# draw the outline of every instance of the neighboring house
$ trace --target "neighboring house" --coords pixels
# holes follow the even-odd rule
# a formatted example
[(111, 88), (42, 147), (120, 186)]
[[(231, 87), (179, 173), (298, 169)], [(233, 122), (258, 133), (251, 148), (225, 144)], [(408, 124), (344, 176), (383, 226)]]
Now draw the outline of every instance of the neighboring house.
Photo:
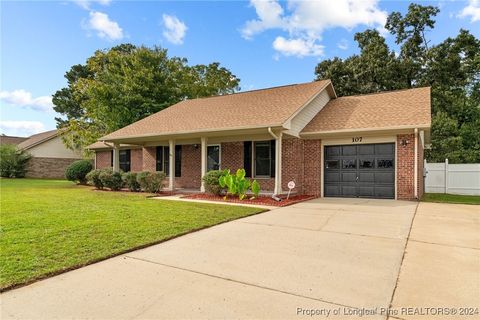
[(13, 145), (17, 145), (22, 142), (28, 139), (28, 137), (18, 137), (14, 136), (0, 135), (0, 145), (4, 145), (8, 144)]
[(296, 183), (295, 192), (320, 196), (413, 199), (419, 198), (423, 192), (423, 156), (425, 143), (429, 140), (431, 120), (430, 87), (381, 93), (337, 98), (331, 80), (320, 81), (183, 101), (148, 117), (107, 135), (88, 148), (96, 152), (95, 162), (96, 168), (112, 167), (116, 170), (131, 171), (163, 171), (168, 173), (168, 188), (195, 188), (204, 191), (201, 178), (208, 170), (245, 168), (248, 177), (257, 178), (263, 190), (279, 194), (286, 191), (289, 180)]
[(27, 170), (26, 177), (35, 178), (56, 178), (65, 179), (65, 168), (73, 162), (82, 158), (81, 155), (66, 148), (61, 139), (57, 130), (53, 130), (33, 135), (26, 140), (18, 144), (18, 148), (26, 151), (32, 155), (32, 156), (27, 165)]

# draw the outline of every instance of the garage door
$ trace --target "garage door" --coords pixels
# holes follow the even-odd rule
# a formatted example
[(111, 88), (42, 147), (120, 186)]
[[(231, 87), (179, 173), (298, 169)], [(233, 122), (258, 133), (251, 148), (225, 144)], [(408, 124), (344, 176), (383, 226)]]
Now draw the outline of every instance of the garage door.
[(383, 144), (347, 145), (335, 146), (326, 146), (324, 152), (325, 157), (324, 166), (324, 196), (329, 197), (354, 197), (377, 198), (395, 198), (395, 147), (394, 143), (385, 143)]

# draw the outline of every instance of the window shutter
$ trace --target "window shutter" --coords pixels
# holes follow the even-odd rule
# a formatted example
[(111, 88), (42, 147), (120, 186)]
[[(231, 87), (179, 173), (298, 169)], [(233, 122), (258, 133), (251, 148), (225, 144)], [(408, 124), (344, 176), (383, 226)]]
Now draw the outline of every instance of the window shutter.
[(163, 147), (161, 146), (157, 146), (156, 149), (156, 171), (163, 171)]
[(175, 177), (181, 177), (181, 164), (182, 146), (180, 145), (176, 145), (175, 148)]
[(110, 165), (113, 169), (113, 151), (112, 149), (110, 153), (111, 155), (111, 165)]
[(252, 142), (250, 141), (244, 141), (244, 168), (246, 172), (246, 177), (252, 177)]
[(275, 177), (275, 155), (276, 149), (275, 151), (276, 144), (276, 140), (272, 140), (270, 141), (270, 145), (271, 167), (271, 172), (270, 176), (273, 177)]

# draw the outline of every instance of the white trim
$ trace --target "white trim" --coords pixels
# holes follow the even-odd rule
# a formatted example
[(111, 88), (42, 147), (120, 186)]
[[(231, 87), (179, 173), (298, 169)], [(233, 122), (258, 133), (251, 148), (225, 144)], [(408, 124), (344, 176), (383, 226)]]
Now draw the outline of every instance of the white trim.
[(417, 199), (418, 199), (418, 128), (415, 128), (414, 133), (414, 144), (415, 142), (414, 149), (414, 198)]
[(114, 144), (113, 153), (113, 171), (115, 172), (119, 172), (119, 150), (120, 152), (119, 146), (118, 144)]
[(385, 127), (380, 127), (349, 129), (330, 130), (324, 131), (301, 132), (300, 135), (301, 137), (306, 136), (329, 134), (350, 133), (359, 132), (390, 131), (406, 129), (414, 129), (416, 128), (427, 129), (431, 128), (429, 124), (421, 124), (416, 126), (410, 125), (397, 126)]
[(215, 143), (213, 144), (207, 144), (207, 171), (208, 169), (208, 147), (213, 146), (218, 146), (219, 148), (219, 170), (221, 170), (222, 166), (222, 147), (221, 143)]
[(205, 175), (207, 171), (207, 138), (205, 137), (201, 137), (201, 188), (201, 192), (205, 192), (205, 184), (203, 180), (203, 178)]
[(395, 169), (394, 194), (395, 192), (394, 198), (396, 201), (397, 197), (397, 175), (398, 169), (397, 136), (384, 136), (382, 137), (363, 137), (366, 139), (359, 142), (352, 142), (352, 138), (323, 139), (321, 141), (321, 155), (320, 159), (321, 169), (321, 179), (320, 194), (321, 198), (324, 198), (324, 152), (325, 146), (340, 145), (354, 145), (371, 144), (390, 143), (394, 143), (395, 151), (394, 158), (395, 156)]

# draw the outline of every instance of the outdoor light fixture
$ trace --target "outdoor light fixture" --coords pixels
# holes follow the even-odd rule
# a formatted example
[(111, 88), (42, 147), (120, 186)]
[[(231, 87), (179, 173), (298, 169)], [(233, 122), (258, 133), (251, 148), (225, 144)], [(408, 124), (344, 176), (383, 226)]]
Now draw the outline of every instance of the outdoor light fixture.
[(400, 145), (404, 147), (408, 145), (409, 141), (407, 139), (403, 139), (400, 141)]

